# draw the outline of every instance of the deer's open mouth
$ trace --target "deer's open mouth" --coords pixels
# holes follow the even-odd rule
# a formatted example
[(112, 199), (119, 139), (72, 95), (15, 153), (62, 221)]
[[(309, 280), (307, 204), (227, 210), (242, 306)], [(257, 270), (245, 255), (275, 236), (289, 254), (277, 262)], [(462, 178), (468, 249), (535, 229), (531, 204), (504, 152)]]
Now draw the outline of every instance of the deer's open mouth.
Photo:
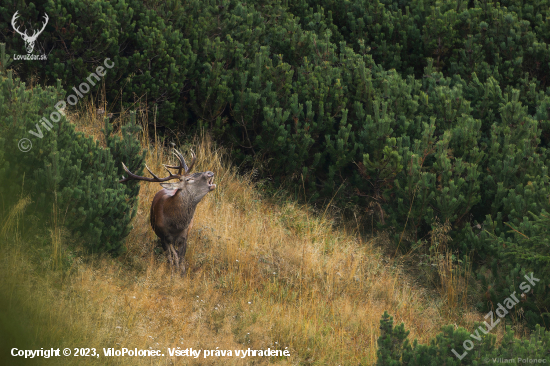
[(216, 188), (216, 184), (213, 184), (214, 178), (214, 176), (212, 176), (208, 181), (208, 186), (211, 192), (213, 190)]

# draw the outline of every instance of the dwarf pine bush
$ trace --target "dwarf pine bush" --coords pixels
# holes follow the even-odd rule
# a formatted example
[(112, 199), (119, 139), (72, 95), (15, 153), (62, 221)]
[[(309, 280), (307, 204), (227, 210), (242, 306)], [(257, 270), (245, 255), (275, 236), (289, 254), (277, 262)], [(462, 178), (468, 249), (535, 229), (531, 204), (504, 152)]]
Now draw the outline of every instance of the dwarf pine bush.
[[(13, 65), (23, 77), (37, 76), (47, 84), (59, 78), (69, 87), (86, 77), (90, 66), (109, 56), (115, 63), (104, 83), (108, 99), (126, 108), (142, 97), (159, 107), (159, 130), (187, 131), (204, 127), (221, 142), (232, 147), (235, 161), (247, 163), (259, 156), (264, 163), (263, 172), (277, 184), (296, 185), (313, 202), (334, 198), (335, 203), (353, 207), (359, 216), (375, 215), (377, 229), (388, 231), (404, 251), (421, 244), (436, 221), (451, 223), (449, 249), (459, 258), (468, 255), (493, 302), (505, 297), (518, 274), (546, 268), (545, 223), (540, 219), (549, 212), (548, 177), (550, 134), (550, 9), (548, 0), (533, 1), (507, 0), (499, 2), (451, 0), (443, 2), (436, 0), (298, 0), (230, 0), (110, 1), (78, 2), (62, 0), (32, 4), (1, 4), (0, 41), (7, 42), (10, 53), (23, 52), (22, 38), (12, 35), (10, 18), (17, 9), (24, 19), (37, 20), (46, 12), (52, 20), (40, 38), (40, 51), (49, 55), (47, 61), (35, 63), (14, 60)], [(540, 293), (525, 300), (525, 319), (528, 324), (550, 326), (549, 286), (540, 286)], [(492, 302), (478, 301), (481, 311), (488, 310)], [(116, 161), (120, 145), (109, 145)], [(550, 275), (545, 270), (539, 275), (546, 285)], [(399, 242), (403, 231), (408, 233), (406, 242)], [(132, 186), (123, 192), (133, 196)], [(96, 221), (93, 231), (102, 226)]]
[[(49, 217), (54, 199), (65, 226), (93, 252), (107, 252), (118, 254), (124, 250), (123, 241), (131, 229), (130, 221), (136, 214), (136, 201), (139, 185), (122, 185), (117, 182), (122, 172), (120, 161), (125, 161), (134, 169), (142, 172), (144, 156), (135, 134), (138, 129), (133, 118), (130, 123), (122, 127), (122, 138), (111, 134), (112, 128), (107, 120), (105, 135), (108, 148), (103, 148), (90, 137), (75, 131), (74, 127), (64, 116), (48, 130), (40, 122), (43, 117), (57, 111), (53, 105), (63, 97), (64, 93), (59, 82), (57, 88), (40, 86), (30, 89), (8, 69), (7, 73), (0, 73), (0, 173), (0, 194), (5, 205), (14, 204), (22, 194), (30, 194), (33, 204), (33, 217)], [(18, 140), (32, 137), (32, 149), (26, 153), (18, 150)], [(36, 131), (41, 126), (42, 138), (30, 136), (28, 130)]]
[[(378, 340), (377, 361), (376, 366), (397, 366), (406, 365), (410, 366), (443, 365), (455, 366), (464, 365), (482, 365), (496, 362), (519, 363), (518, 359), (531, 361), (522, 361), (522, 363), (545, 363), (550, 361), (550, 332), (539, 326), (533, 331), (529, 339), (515, 339), (513, 330), (509, 326), (500, 346), (496, 347), (496, 335), (478, 331), (474, 334), (460, 326), (456, 329), (453, 325), (444, 326), (440, 334), (427, 345), (418, 344), (416, 340), (411, 344), (407, 338), (409, 333), (404, 327), (403, 323), (394, 327), (392, 318), (386, 311), (380, 321), (381, 334)], [(465, 340), (470, 351), (465, 350), (464, 346)], [(476, 324), (476, 326), (485, 328), (484, 324)], [(454, 349), (458, 356), (452, 352)]]

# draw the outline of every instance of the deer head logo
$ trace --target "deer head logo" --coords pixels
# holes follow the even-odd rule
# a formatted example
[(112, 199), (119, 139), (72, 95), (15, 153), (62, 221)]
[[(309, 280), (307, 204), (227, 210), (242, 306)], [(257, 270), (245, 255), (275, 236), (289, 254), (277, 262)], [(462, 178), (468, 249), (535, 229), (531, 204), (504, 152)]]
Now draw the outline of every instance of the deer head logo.
[(25, 43), (25, 47), (27, 51), (30, 55), (33, 51), (36, 39), (42, 33), (45, 28), (47, 24), (49, 19), (46, 13), (44, 16), (45, 21), (41, 30), (37, 32), (38, 31), (33, 31), (33, 34), (31, 36), (27, 35), (27, 30), (23, 33), (16, 27), (15, 22), (18, 17), (18, 11), (16, 11), (12, 18), (11, 22), (12, 26), (17, 33), (21, 35)]

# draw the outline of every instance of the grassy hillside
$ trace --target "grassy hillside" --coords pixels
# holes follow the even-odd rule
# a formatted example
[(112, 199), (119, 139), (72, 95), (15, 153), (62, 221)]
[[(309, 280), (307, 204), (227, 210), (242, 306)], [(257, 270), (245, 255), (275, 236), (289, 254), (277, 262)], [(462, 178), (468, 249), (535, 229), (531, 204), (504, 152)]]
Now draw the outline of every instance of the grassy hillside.
[[(82, 256), (74, 247), (75, 243), (62, 228), (63, 212), (57, 212), (44, 227), (30, 226), (20, 215), (33, 215), (33, 203), (23, 197), (2, 223), (2, 244), (0, 262), (0, 307), (3, 347), (32, 348), (94, 347), (101, 355), (101, 359), (68, 357), (39, 361), (45, 364), (217, 364), (221, 365), (262, 364), (370, 365), (375, 363), (380, 318), (385, 309), (412, 331), (410, 337), (424, 343), (436, 335), (443, 324), (454, 324), (472, 328), (474, 321), (482, 321), (482, 315), (456, 306), (457, 292), (465, 285), (452, 278), (444, 279), (437, 291), (429, 293), (417, 283), (419, 275), (405, 274), (403, 263), (383, 254), (380, 248), (385, 235), (369, 239), (360, 236), (353, 225), (336, 225), (330, 208), (318, 212), (289, 200), (264, 197), (253, 183), (253, 175), (241, 176), (227, 158), (227, 151), (214, 145), (207, 135), (181, 147), (185, 155), (191, 146), (199, 158), (194, 171), (212, 170), (216, 175), (217, 189), (205, 197), (197, 208), (186, 258), (190, 266), (185, 278), (171, 275), (164, 256), (155, 249), (155, 236), (149, 225), (149, 207), (154, 194), (160, 189), (158, 184), (142, 182), (139, 198), (139, 210), (126, 244), (128, 251), (119, 258)], [(291, 356), (287, 358), (202, 357), (198, 359), (169, 357), (166, 347), (202, 349), (289, 349)], [(161, 165), (172, 159), (164, 145), (143, 139), (147, 165), (155, 172), (161, 172)], [(101, 348), (161, 349), (167, 356), (158, 358), (104, 357)], [(101, 140), (102, 121), (90, 112), (70, 117), (77, 128)], [(502, 326), (495, 331), (501, 337)], [(10, 357), (10, 362), (20, 361)]]
[[(550, 87), (550, 10), (549, 1), (375, 0), (256, 0), (84, 1), (61, 0), (42, 2), (12, 2), (0, 5), (0, 297), (0, 349), (2, 357), (15, 348), (93, 347), (103, 356), (103, 348), (159, 349), (167, 355), (160, 358), (69, 358), (27, 361), (9, 356), (5, 363), (195, 364), (406, 365), (478, 365), (487, 359), (544, 358), (550, 363), (550, 324)], [(123, 161), (141, 176), (145, 164), (163, 175), (162, 163), (173, 163), (172, 145), (187, 155), (191, 148), (200, 156), (196, 171), (214, 170), (218, 187), (199, 204), (190, 237), (185, 278), (173, 275), (149, 225), (149, 206), (160, 185), (140, 182), (118, 183)], [(273, 348), (290, 352), (290, 358), (168, 358), (168, 347), (232, 350)], [(485, 337), (478, 337), (478, 320), (507, 303), (502, 322)], [(29, 41), (17, 29), (33, 31), (43, 29), (32, 53), (44, 60), (27, 60)], [(529, 273), (538, 280), (524, 291), (521, 284)], [(472, 351), (462, 359), (449, 350), (461, 347)], [(408, 344), (407, 329), (421, 344)]]

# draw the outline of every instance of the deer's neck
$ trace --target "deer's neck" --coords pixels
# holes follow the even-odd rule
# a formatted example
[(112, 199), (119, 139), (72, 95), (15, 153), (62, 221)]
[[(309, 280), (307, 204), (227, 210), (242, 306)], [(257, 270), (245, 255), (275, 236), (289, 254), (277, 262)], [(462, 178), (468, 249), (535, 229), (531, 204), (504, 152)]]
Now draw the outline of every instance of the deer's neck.
[(184, 190), (179, 189), (175, 195), (175, 199), (177, 203), (178, 208), (177, 213), (178, 211), (179, 221), (185, 226), (187, 226), (193, 217), (196, 209), (197, 203), (194, 196), (191, 192)]

